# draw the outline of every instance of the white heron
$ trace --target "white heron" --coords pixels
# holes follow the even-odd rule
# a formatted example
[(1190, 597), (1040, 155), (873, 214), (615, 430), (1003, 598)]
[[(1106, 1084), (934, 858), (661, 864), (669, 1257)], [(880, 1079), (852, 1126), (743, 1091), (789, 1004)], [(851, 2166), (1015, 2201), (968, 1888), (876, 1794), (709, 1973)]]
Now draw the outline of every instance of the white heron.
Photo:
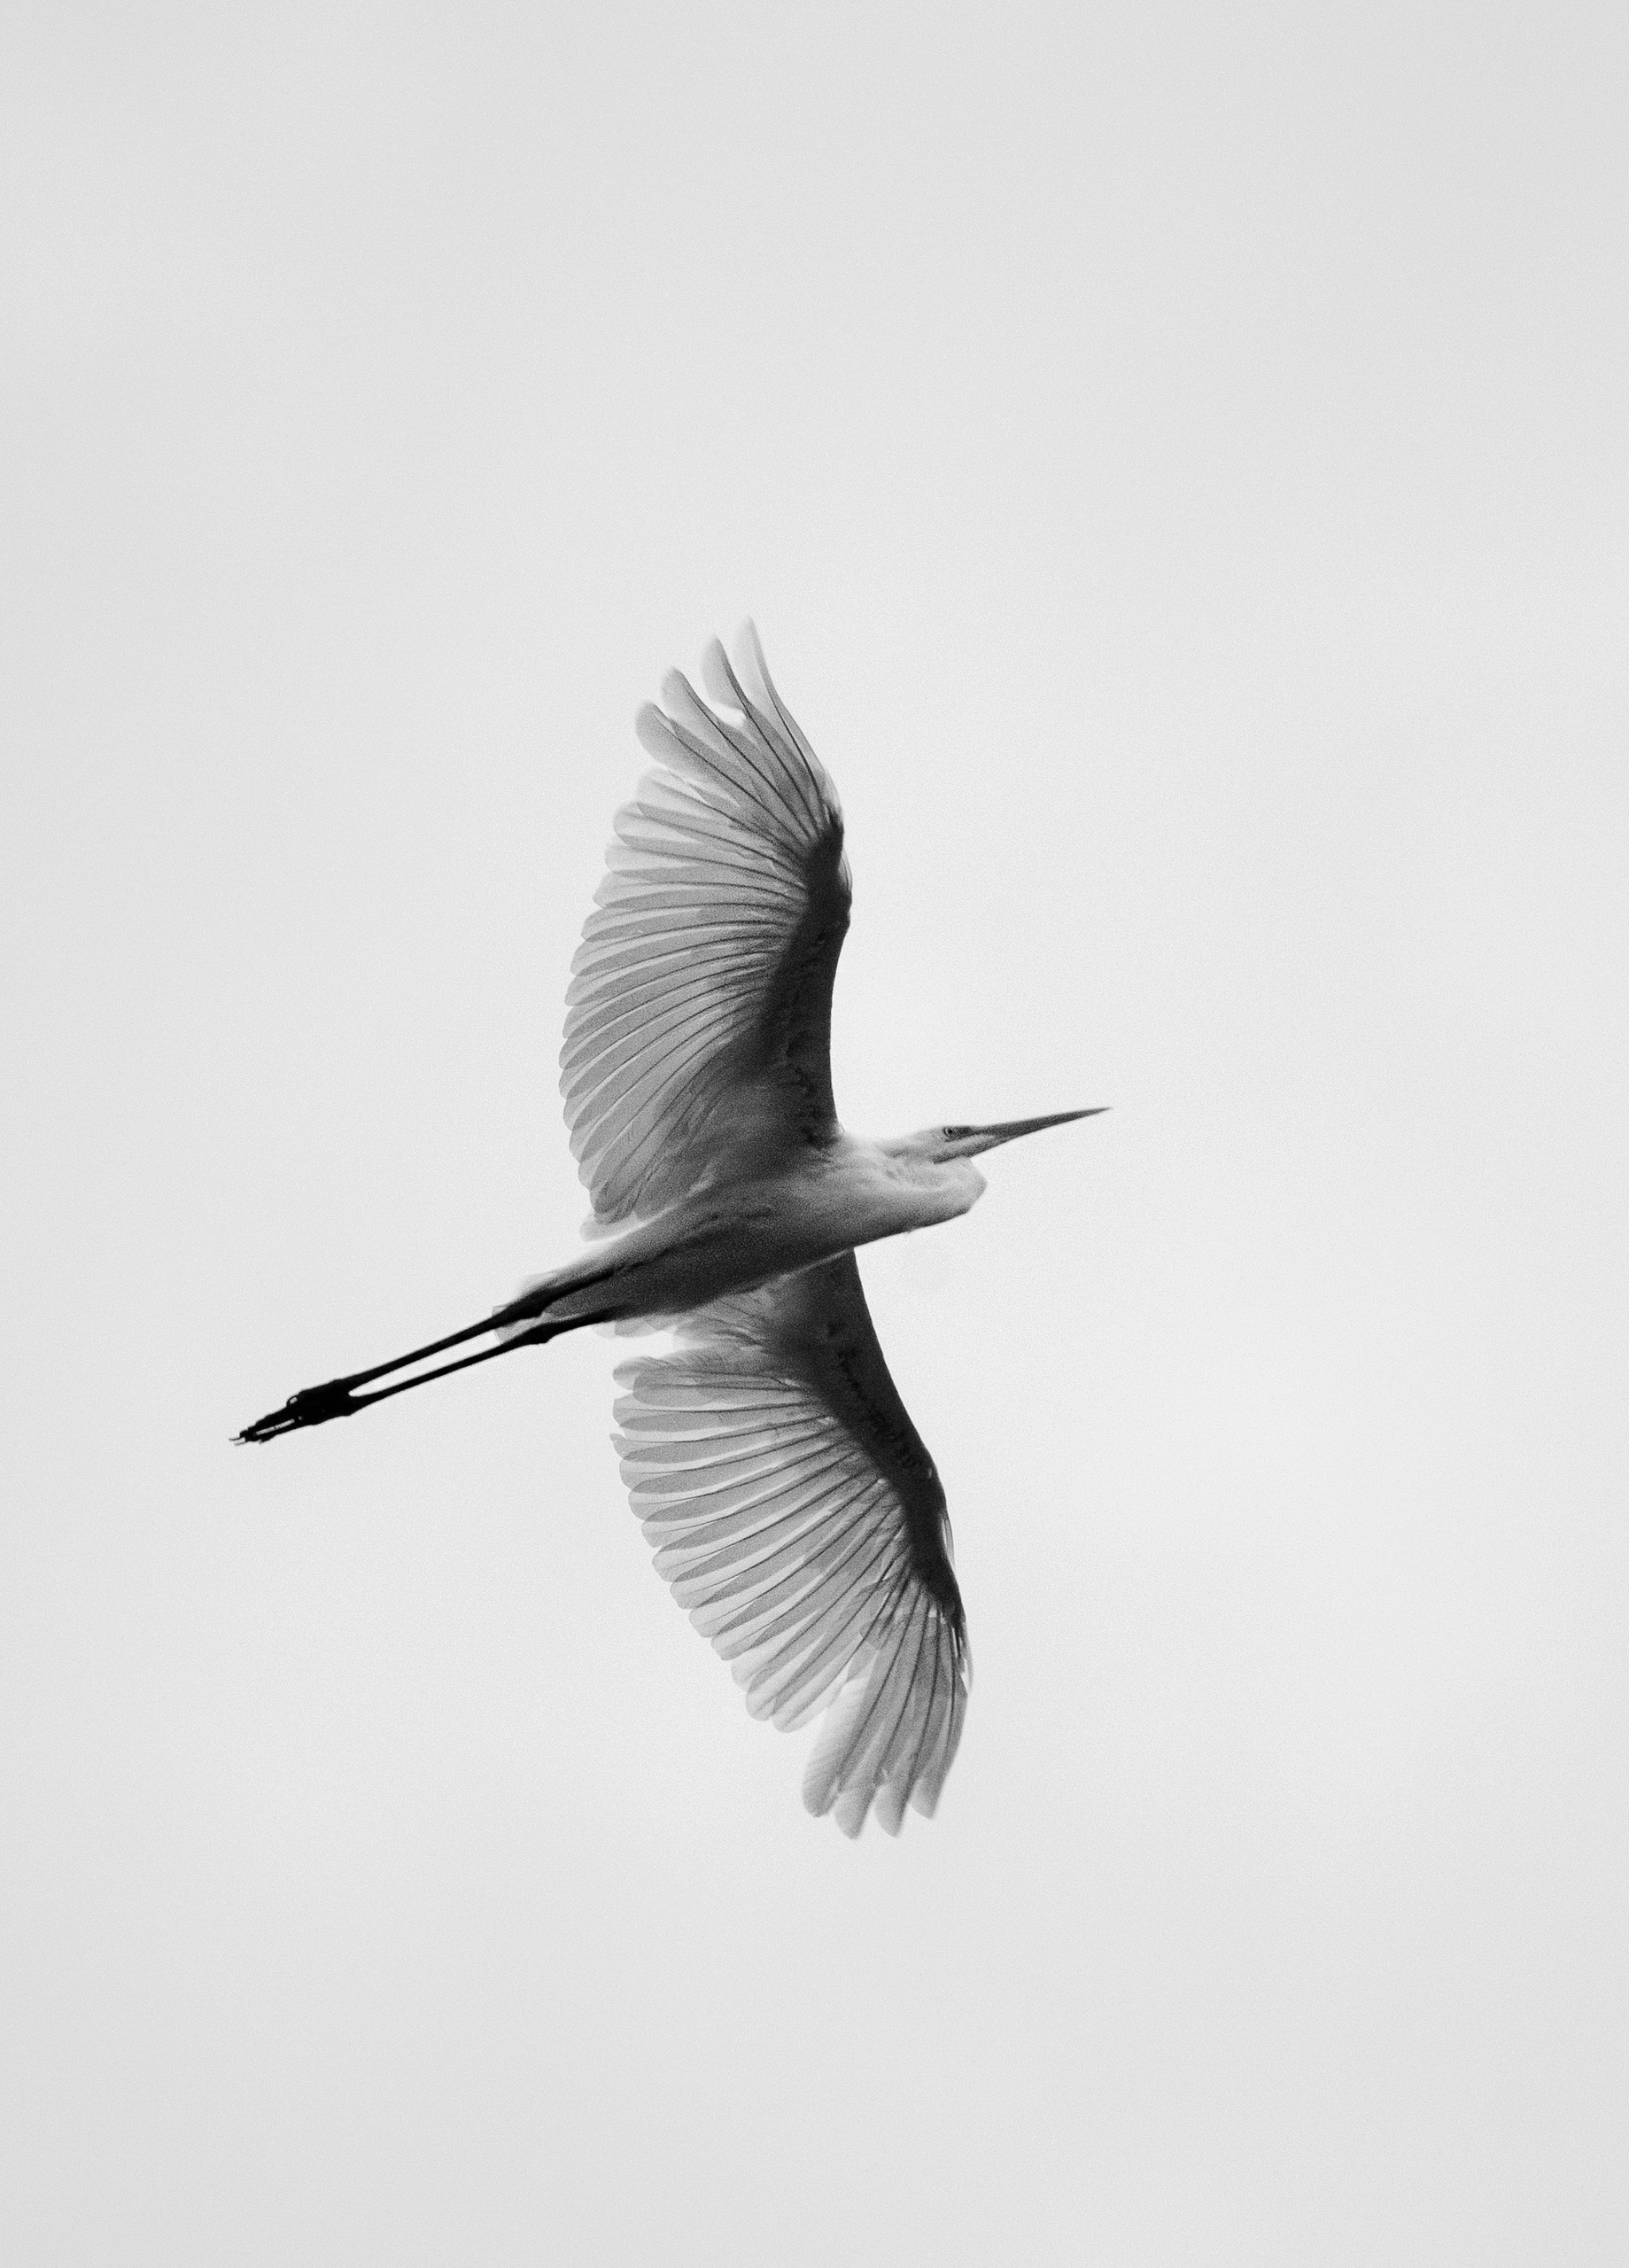
[[(849, 1134), (835, 1116), (829, 1058), (831, 991), (851, 904), (841, 807), (826, 773), (777, 693), (749, 622), (731, 663), (716, 640), (704, 656), (705, 702), (678, 671), (637, 718), (638, 737), (656, 765), (623, 810), (574, 966), (561, 1063), (566, 1122), (592, 1205), (593, 1251), (539, 1278), (485, 1319), (387, 1363), (301, 1391), (237, 1438), (257, 1443), (361, 1410), (420, 1385), (589, 1324), (668, 1326), (677, 1348), (619, 1367), (618, 1450), (634, 1507), (675, 1597), (732, 1666), (753, 1714), (790, 1729), (826, 1713), (803, 1781), (804, 1802), (855, 1837), (871, 1811), (895, 1834), (909, 1805), (931, 1816), (958, 1748), (970, 1686), (970, 1661), (941, 1479), (894, 1386), (869, 1317), (854, 1248), (963, 1215), (986, 1187), (974, 1156), (1018, 1137), (1096, 1113), (1078, 1110), (989, 1125), (942, 1125), (880, 1142)], [(420, 1367), (460, 1344), (491, 1335), (496, 1343), (433, 1368)]]

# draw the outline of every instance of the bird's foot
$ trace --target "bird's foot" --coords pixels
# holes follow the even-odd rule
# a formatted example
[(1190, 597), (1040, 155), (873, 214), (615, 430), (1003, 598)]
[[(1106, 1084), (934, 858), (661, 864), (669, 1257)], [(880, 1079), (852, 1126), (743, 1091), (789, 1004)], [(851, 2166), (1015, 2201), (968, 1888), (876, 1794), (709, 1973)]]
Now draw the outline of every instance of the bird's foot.
[(299, 1391), (279, 1410), (252, 1423), (235, 1438), (237, 1444), (267, 1442), (287, 1432), (327, 1422), (331, 1418), (351, 1416), (366, 1403), (353, 1396), (351, 1389), (355, 1381), (345, 1377)]

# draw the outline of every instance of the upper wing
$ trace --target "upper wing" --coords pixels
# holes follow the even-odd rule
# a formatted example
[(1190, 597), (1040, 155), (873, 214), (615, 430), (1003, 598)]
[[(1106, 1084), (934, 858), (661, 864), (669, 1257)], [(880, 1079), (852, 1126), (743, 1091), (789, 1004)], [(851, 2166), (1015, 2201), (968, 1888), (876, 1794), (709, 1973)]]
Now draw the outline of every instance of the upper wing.
[(641, 743), (658, 763), (617, 818), (608, 867), (574, 963), (560, 1076), (572, 1148), (601, 1223), (653, 1212), (693, 1189), (726, 1153), (746, 1145), (775, 1147), (820, 1135), (836, 1124), (829, 1066), (830, 992), (851, 903), (840, 806), (828, 778), (770, 681), (755, 629), (745, 625), (733, 670), (716, 640), (703, 663), (710, 708), (676, 671), (663, 681), (664, 711), (648, 704), (636, 720)]
[(897, 1833), (907, 1801), (931, 1816), (959, 1742), (971, 1678), (963, 1609), (951, 1566), (944, 1496), (934, 1465), (894, 1386), (872, 1324), (852, 1252), (694, 1312), (681, 1321), (679, 1352), (620, 1366), (617, 1445), (634, 1506), (676, 1598), (732, 1666), (753, 1713), (792, 1728), (832, 1705), (803, 1781), (805, 1804), (857, 1836), (873, 1801), (883, 1827)]

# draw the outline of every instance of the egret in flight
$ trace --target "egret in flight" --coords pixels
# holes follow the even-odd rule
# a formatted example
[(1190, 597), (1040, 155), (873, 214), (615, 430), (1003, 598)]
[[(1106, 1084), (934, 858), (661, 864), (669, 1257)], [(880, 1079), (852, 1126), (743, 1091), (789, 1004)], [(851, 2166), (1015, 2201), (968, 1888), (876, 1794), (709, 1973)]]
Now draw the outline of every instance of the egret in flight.
[[(750, 1713), (792, 1729), (826, 1714), (804, 1779), (804, 1802), (855, 1837), (871, 1811), (895, 1834), (909, 1805), (931, 1816), (958, 1747), (971, 1667), (941, 1479), (896, 1389), (873, 1329), (854, 1249), (965, 1214), (986, 1186), (973, 1158), (1017, 1137), (1095, 1113), (1074, 1111), (982, 1126), (939, 1125), (887, 1141), (850, 1135), (835, 1115), (829, 1055), (831, 998), (851, 896), (840, 804), (826, 773), (776, 691), (749, 623), (732, 664), (717, 641), (704, 657), (705, 702), (676, 671), (636, 724), (655, 767), (617, 817), (608, 866), (574, 962), (561, 1066), (566, 1121), (593, 1208), (590, 1252), (537, 1279), (485, 1319), (386, 1363), (303, 1390), (237, 1438), (260, 1443), (365, 1409), (436, 1379), (589, 1324), (644, 1324), (671, 1330), (675, 1350), (628, 1362), (617, 1371), (621, 1468), (663, 1577), (743, 1685)], [(438, 1364), (449, 1349), (485, 1338), (494, 1342)]]

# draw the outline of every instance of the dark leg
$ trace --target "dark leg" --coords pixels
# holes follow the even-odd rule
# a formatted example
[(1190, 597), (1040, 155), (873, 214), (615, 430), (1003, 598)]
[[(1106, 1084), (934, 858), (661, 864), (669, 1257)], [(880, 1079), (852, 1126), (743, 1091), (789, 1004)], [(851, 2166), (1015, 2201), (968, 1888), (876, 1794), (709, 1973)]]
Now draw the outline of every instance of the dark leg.
[[(356, 1387), (384, 1373), (474, 1334), (474, 1331), (458, 1333), (430, 1348), (375, 1370), (337, 1379), (294, 1394), (281, 1410), (255, 1421), (234, 1439), (240, 1443), (258, 1443), (273, 1440), (281, 1434), (353, 1414), (383, 1400), (514, 1351), (520, 1347), (542, 1343), (575, 1325), (571, 1324), (539, 1324), (505, 1338), (500, 1344), (402, 1379), (371, 1393), (357, 1394)], [(491, 1324), (473, 1328), (492, 1330)]]
[[(383, 1363), (297, 1392), (281, 1409), (257, 1420), (235, 1438), (238, 1443), (265, 1442), (290, 1432), (348, 1416), (393, 1395), (529, 1345), (542, 1344), (557, 1334), (593, 1323), (614, 1320), (621, 1310), (609, 1286), (618, 1270), (615, 1262), (601, 1270), (531, 1292), (494, 1311), (488, 1318)], [(497, 1332), (508, 1332), (498, 1344), (431, 1370), (423, 1371), (371, 1393), (357, 1393), (358, 1388), (431, 1358), (452, 1348)], [(607, 1285), (604, 1306), (593, 1313), (553, 1322), (544, 1319), (545, 1309), (556, 1299), (601, 1285)], [(531, 1327), (517, 1331), (512, 1326), (528, 1323)]]

